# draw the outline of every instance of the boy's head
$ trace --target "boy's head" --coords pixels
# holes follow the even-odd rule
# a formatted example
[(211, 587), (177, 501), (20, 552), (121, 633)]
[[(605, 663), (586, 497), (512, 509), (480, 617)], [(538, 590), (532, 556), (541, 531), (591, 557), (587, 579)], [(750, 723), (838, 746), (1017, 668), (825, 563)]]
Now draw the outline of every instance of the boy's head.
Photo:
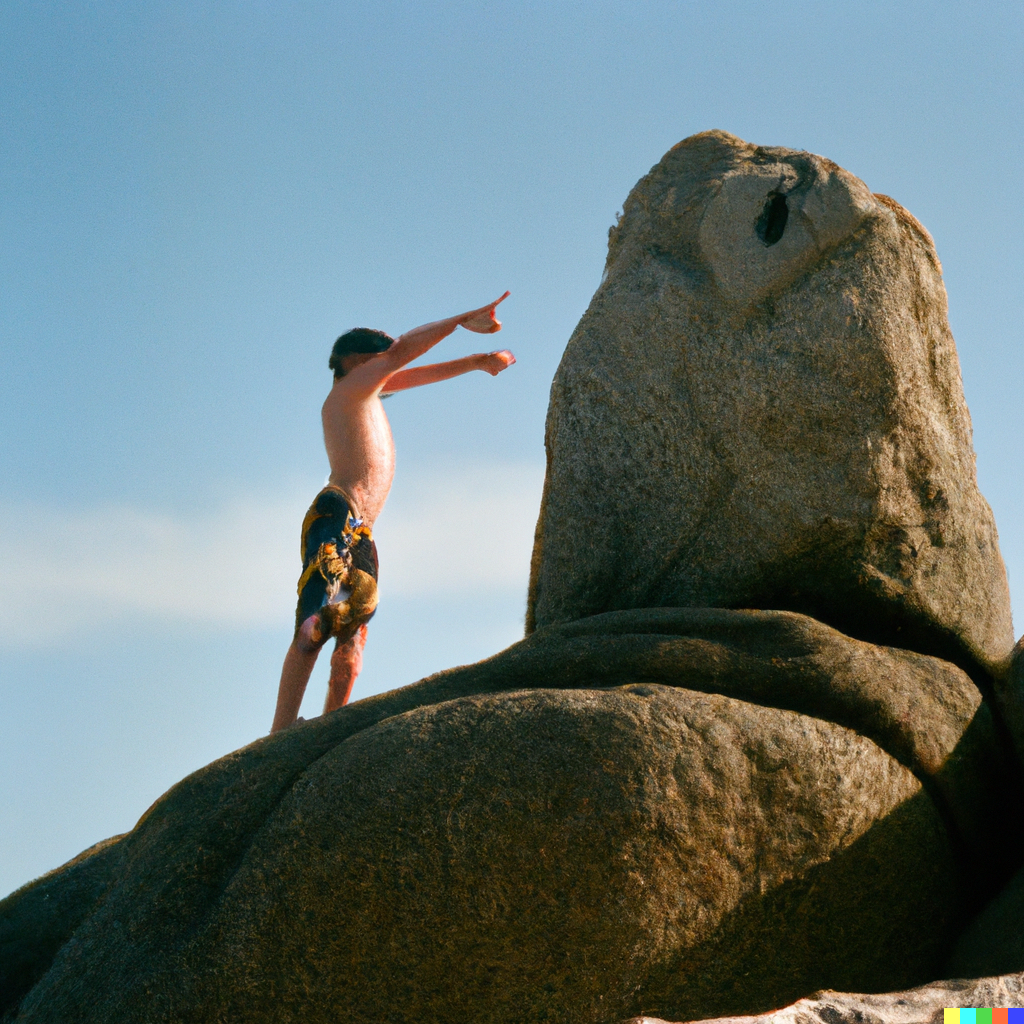
[(345, 371), (342, 365), (347, 356), (358, 354), (374, 354), (386, 351), (396, 340), (384, 332), (366, 328), (356, 328), (340, 336), (334, 344), (328, 365), (334, 373), (335, 379), (344, 376)]

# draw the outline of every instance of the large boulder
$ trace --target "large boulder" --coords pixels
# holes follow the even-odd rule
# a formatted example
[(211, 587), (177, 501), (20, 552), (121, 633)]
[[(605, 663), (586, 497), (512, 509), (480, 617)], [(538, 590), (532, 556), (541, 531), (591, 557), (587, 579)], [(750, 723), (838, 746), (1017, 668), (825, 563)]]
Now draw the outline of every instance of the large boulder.
[[(182, 781), (129, 832), (0, 902), (0, 1017), (36, 1024), (487, 1021), (610, 1024), (637, 1012), (677, 1020), (770, 1010), (817, 989), (896, 991), (937, 978), (946, 962), (1009, 971), (1019, 948), (983, 936), (1016, 934), (1021, 894), (1021, 788), (1013, 738), (1024, 752), (1024, 656), (1010, 662), (1009, 603), (992, 517), (976, 488), (970, 438), (937, 258), (926, 233), (907, 212), (825, 160), (710, 133), (682, 142), (633, 191), (610, 241), (607, 277), (569, 344), (553, 388), (548, 427), (549, 468), (531, 578), (528, 638), (493, 658), (360, 703), (242, 749)], [(809, 1009), (825, 1022), (872, 1019), (861, 996)]]
[(1006, 835), (1015, 794), (986, 703), (962, 670), (936, 659), (864, 643), (792, 613), (656, 609), (615, 613), (540, 631), (494, 658), (346, 708), (241, 750), (186, 779), (155, 804), (131, 834), (0, 903), (1, 948), (26, 949), (0, 1007), (24, 1022), (388, 1021), (553, 1021), (604, 1024), (642, 1011), (675, 1020), (768, 1009), (820, 988), (900, 988), (934, 978), (963, 921), (990, 894), (978, 880), (1007, 875), (1009, 864), (992, 860), (992, 834)]
[(991, 511), (977, 489), (970, 428), (939, 264), (930, 236), (908, 212), (829, 161), (805, 152), (751, 145), (723, 132), (706, 132), (680, 142), (634, 188), (610, 237), (605, 277), (568, 344), (552, 386), (547, 425), (548, 470), (534, 554), (527, 626), (558, 623), (613, 609), (661, 606), (782, 608), (808, 613), (855, 636), (948, 658), (979, 677), (1000, 667), (1012, 645), (1008, 590)]

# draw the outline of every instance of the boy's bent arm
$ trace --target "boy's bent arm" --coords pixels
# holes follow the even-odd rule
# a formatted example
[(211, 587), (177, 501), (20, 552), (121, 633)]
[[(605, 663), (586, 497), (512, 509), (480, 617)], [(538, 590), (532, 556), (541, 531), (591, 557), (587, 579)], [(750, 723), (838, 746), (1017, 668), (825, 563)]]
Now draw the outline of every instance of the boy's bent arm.
[(515, 358), (509, 350), (502, 350), (497, 352), (477, 354), (445, 362), (400, 370), (394, 373), (386, 379), (381, 389), (382, 393), (388, 394), (452, 378), (476, 370), (482, 370), (494, 376), (515, 362)]

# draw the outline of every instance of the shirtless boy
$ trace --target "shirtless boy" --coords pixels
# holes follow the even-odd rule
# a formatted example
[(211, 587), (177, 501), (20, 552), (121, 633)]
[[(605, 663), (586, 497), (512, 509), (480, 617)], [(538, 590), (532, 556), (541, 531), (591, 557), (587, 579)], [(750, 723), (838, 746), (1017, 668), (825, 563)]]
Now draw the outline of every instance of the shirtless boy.
[(395, 456), (391, 430), (380, 398), (384, 395), (444, 380), (478, 369), (496, 375), (516, 361), (508, 350), (477, 354), (447, 362), (402, 369), (461, 326), (476, 333), (491, 334), (502, 329), (494, 310), (509, 292), (485, 307), (416, 328), (394, 340), (382, 332), (358, 328), (338, 338), (329, 363), (335, 374), (335, 382), (321, 410), (325, 443), (331, 470), (328, 484), (315, 500), (303, 522), (302, 541), (303, 573), (300, 579), (295, 635), (284, 661), (272, 733), (293, 725), (320, 649), (332, 635), (335, 639), (325, 713), (345, 705), (361, 667), (367, 622), (376, 607), (376, 553), (371, 530), (384, 505), (393, 480)]

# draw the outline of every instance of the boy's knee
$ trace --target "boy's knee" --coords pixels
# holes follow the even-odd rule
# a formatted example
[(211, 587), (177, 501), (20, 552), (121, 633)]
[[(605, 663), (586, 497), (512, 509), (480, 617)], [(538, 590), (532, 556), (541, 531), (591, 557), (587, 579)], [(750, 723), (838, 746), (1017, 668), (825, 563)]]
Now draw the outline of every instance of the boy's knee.
[(308, 617), (302, 624), (296, 632), (294, 639), (295, 646), (301, 653), (310, 654), (318, 652), (324, 645), (329, 635), (324, 631), (319, 613)]

